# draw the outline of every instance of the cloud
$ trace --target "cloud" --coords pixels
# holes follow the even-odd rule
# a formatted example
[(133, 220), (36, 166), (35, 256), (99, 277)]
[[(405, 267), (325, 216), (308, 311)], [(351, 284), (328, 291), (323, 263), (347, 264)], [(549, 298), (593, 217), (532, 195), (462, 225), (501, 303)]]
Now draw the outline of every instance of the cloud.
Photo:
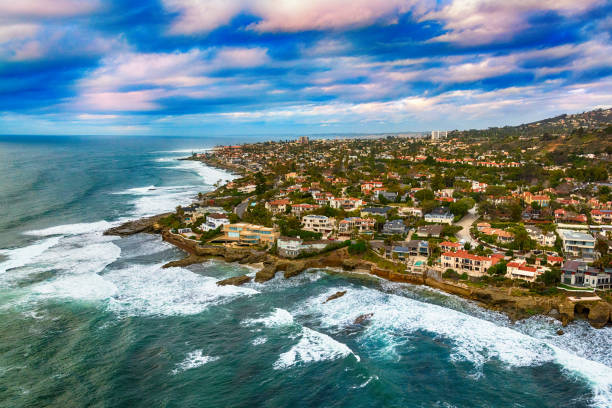
[(170, 31), (174, 34), (187, 34), (206, 33), (227, 24), (240, 13), (253, 14), (258, 20), (248, 27), (260, 32), (293, 32), (313, 30), (340, 29), (361, 27), (375, 23), (390, 24), (396, 22), (399, 15), (409, 11), (422, 2), (418, 0), (288, 0), (281, 1), (275, 0), (227, 0), (223, 1), (209, 0), (163, 0), (165, 7), (170, 11), (178, 14), (178, 18), (173, 23)]
[(432, 10), (421, 17), (420, 21), (443, 21), (444, 28), (448, 32), (433, 39), (435, 41), (453, 42), (465, 45), (473, 45), (486, 44), (493, 41), (507, 40), (514, 35), (530, 27), (529, 18), (536, 13), (553, 12), (568, 16), (583, 13), (599, 5), (603, 4), (603, 0), (524, 0), (512, 2), (508, 1), (484, 0), (454, 0), (439, 10)]
[(0, 2), (0, 19), (19, 19), (52, 18), (74, 16), (90, 13), (100, 8), (100, 2), (97, 0), (29, 0), (25, 1), (4, 1)]

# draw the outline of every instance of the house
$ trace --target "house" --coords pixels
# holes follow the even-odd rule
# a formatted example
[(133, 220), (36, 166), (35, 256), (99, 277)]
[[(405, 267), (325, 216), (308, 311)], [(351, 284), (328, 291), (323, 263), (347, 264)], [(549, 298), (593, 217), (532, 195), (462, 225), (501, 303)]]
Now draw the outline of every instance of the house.
[(454, 218), (453, 214), (445, 207), (438, 207), (428, 214), (426, 214), (424, 218), (426, 222), (439, 223), (451, 224)]
[(395, 207), (398, 208), (398, 214), (403, 217), (409, 216), (416, 217), (422, 217), (423, 215), (422, 211), (420, 208), (414, 207)]
[(598, 223), (599, 224), (612, 224), (612, 210), (603, 210), (593, 209), (595, 210), (591, 210), (591, 216), (594, 222)]
[(392, 247), (389, 255), (391, 258), (400, 260), (405, 262), (409, 257), (420, 256), (427, 257), (429, 254), (429, 246), (427, 241), (412, 240)]
[(596, 240), (592, 235), (582, 232), (564, 229), (558, 229), (558, 233), (562, 241), (562, 247), (565, 255), (570, 258), (582, 258), (590, 261), (594, 260), (595, 254), (594, 249)]
[(302, 240), (298, 237), (286, 237), (282, 236), (277, 239), (277, 248), (279, 256), (290, 258), (294, 258), (298, 256), (302, 251)]
[(608, 271), (603, 271), (594, 267), (589, 266), (587, 262), (582, 260), (567, 260), (561, 268), (562, 276), (562, 282), (570, 285), (601, 289), (608, 289), (612, 288), (612, 273)]
[(408, 232), (408, 227), (404, 224), (403, 220), (397, 219), (398, 220), (387, 221), (383, 226), (382, 233), (386, 235), (396, 235), (394, 234), (402, 235)]
[(416, 234), (420, 237), (440, 237), (443, 232), (444, 228), (444, 226), (440, 225), (426, 225), (424, 226), (418, 227)]
[(471, 190), (474, 192), (485, 192), (488, 186), (488, 184), (487, 183), (483, 183), (476, 181), (472, 181)]
[(240, 244), (253, 245), (273, 245), (280, 234), (272, 228), (246, 223), (237, 223), (235, 224), (224, 224), (222, 227), (223, 237), (220, 239), (226, 242), (235, 242)]
[(464, 250), (453, 252), (446, 252), (441, 255), (441, 264), (444, 269), (452, 269), (461, 274), (465, 272), (468, 275), (474, 277), (479, 277), (484, 275), (490, 267), (496, 264), (500, 258), (492, 256), (490, 257), (480, 256), (472, 254)]
[(377, 188), (382, 188), (383, 186), (383, 182), (381, 181), (366, 181), (361, 184), (361, 189), (362, 193), (367, 194), (368, 194), (373, 190)]
[(237, 188), (237, 191), (241, 193), (251, 193), (255, 191), (257, 187), (256, 185), (252, 184), (243, 186)]
[(208, 214), (206, 218), (206, 222), (200, 226), (203, 231), (208, 231), (215, 230), (223, 225), (230, 223), (227, 215), (223, 214), (218, 214)]
[(191, 228), (181, 228), (176, 231), (180, 234), (192, 234), (192, 232)]
[(314, 211), (315, 210), (321, 207), (319, 206), (321, 205), (302, 203), (304, 204), (295, 204), (291, 205), (291, 214), (295, 216), (300, 216), (305, 213)]
[(558, 209), (554, 211), (555, 222), (559, 222), (582, 223), (586, 223), (587, 219), (586, 215), (582, 214), (578, 214), (564, 209)]
[(530, 225), (526, 225), (525, 228), (531, 239), (535, 241), (541, 246), (554, 247), (556, 240), (556, 235), (551, 232), (544, 233), (541, 229), (535, 226)]
[(514, 241), (514, 234), (508, 231), (496, 228), (485, 227), (478, 230), (483, 234), (489, 236), (495, 236), (497, 241), (504, 243), (508, 243)]
[(345, 219), (340, 221), (338, 231), (341, 233), (350, 233), (355, 230), (359, 233), (372, 232), (374, 228), (375, 224), (375, 220), (367, 218), (351, 217)]
[(549, 206), (550, 202), (550, 198), (548, 196), (544, 195), (535, 195), (528, 191), (523, 193), (523, 198), (526, 204), (530, 205), (535, 202), (536, 203), (541, 207), (545, 207)]
[(512, 279), (521, 279), (530, 282), (535, 282), (538, 276), (545, 272), (549, 268), (531, 266), (527, 265), (526, 260), (515, 260), (507, 264), (507, 271), (505, 277)]
[(290, 200), (286, 199), (280, 199), (276, 200), (273, 200), (265, 203), (265, 208), (273, 214), (281, 214), (286, 212), (288, 207), (291, 203)]
[(444, 241), (439, 244), (440, 249), (444, 252), (454, 252), (462, 249), (463, 247), (464, 246), (457, 242)]
[(346, 211), (353, 211), (361, 207), (365, 204), (361, 199), (348, 197), (349, 198), (330, 198), (329, 203), (330, 207), (337, 209), (343, 209)]
[(374, 216), (379, 216), (386, 217), (388, 212), (393, 208), (387, 206), (385, 207), (366, 207), (362, 209), (360, 213), (361, 217)]
[(397, 200), (398, 194), (397, 192), (379, 191), (375, 198), (379, 201), (380, 201), (380, 197), (382, 197), (386, 200), (390, 202), (396, 202)]
[(330, 234), (333, 230), (335, 225), (335, 219), (331, 218), (321, 215), (307, 215), (302, 217), (302, 223), (303, 229), (308, 231), (320, 233), (326, 235)]

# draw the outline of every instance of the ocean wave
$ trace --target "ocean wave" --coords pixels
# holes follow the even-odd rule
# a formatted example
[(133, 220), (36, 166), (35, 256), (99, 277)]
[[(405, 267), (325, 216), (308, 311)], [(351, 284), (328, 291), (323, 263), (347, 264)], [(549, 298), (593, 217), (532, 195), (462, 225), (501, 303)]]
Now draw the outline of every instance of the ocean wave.
[(175, 369), (171, 371), (173, 375), (175, 375), (181, 372), (191, 369), (196, 368), (219, 359), (219, 357), (212, 356), (208, 356), (203, 354), (203, 350), (199, 349), (192, 352), (188, 353), (186, 357), (182, 362), (177, 364)]
[[(112, 193), (119, 195), (128, 195), (138, 197), (129, 203), (135, 208), (131, 214), (135, 217), (143, 217), (155, 215), (166, 212), (172, 211), (179, 205), (188, 205), (193, 201), (199, 191), (195, 186), (168, 186), (164, 187), (148, 186), (129, 189)], [(201, 191), (206, 189), (199, 189)]]
[(109, 299), (109, 309), (122, 316), (155, 315), (187, 315), (200, 313), (211, 306), (229, 301), (236, 297), (253, 295), (260, 292), (250, 288), (231, 286), (216, 286), (216, 279), (200, 275), (183, 268), (170, 268), (162, 269), (163, 263), (151, 265), (132, 265), (123, 269), (112, 270), (103, 275), (104, 279), (113, 283), (118, 289), (117, 294)]
[(52, 237), (35, 243), (31, 245), (19, 248), (12, 249), (0, 250), (0, 254), (9, 258), (0, 264), (0, 273), (4, 273), (11, 269), (19, 268), (26, 265), (35, 258), (54, 246), (59, 242), (60, 237)]
[(256, 319), (249, 319), (244, 321), (244, 324), (249, 325), (263, 324), (265, 327), (272, 328), (293, 325), (294, 321), (293, 317), (286, 309), (276, 308), (272, 313), (265, 317), (260, 318)]
[(344, 296), (326, 304), (321, 303), (330, 295), (345, 288), (334, 288), (319, 296), (311, 298), (298, 307), (296, 314), (313, 315), (318, 317), (323, 327), (340, 331), (350, 326), (357, 316), (372, 312), (371, 322), (365, 329), (359, 340), (366, 350), (371, 343), (392, 353), (394, 349), (406, 341), (406, 336), (417, 331), (426, 331), (451, 342), (451, 361), (470, 361), (477, 370), (490, 360), (498, 360), (511, 367), (535, 366), (554, 361), (566, 372), (592, 385), (595, 401), (600, 406), (610, 406), (612, 402), (612, 368), (600, 362), (590, 360), (563, 349), (546, 340), (534, 338), (509, 327), (499, 325), (454, 310), (404, 297), (367, 288), (350, 288)]
[(33, 230), (25, 232), (24, 234), (34, 236), (70, 235), (76, 235), (95, 232), (102, 232), (118, 224), (102, 220), (97, 222), (89, 223), (81, 223), (61, 225), (38, 230)]
[(210, 167), (205, 165), (201, 162), (197, 161), (184, 160), (169, 168), (184, 171), (195, 172), (202, 178), (205, 184), (212, 185), (220, 181), (223, 183), (228, 182), (236, 178), (237, 176), (222, 170)]
[(273, 365), (273, 369), (287, 369), (302, 364), (344, 358), (353, 355), (358, 362), (361, 359), (346, 345), (335, 340), (327, 335), (303, 326), (301, 330), (300, 338), (299, 342), (288, 351), (280, 355), (278, 360)]

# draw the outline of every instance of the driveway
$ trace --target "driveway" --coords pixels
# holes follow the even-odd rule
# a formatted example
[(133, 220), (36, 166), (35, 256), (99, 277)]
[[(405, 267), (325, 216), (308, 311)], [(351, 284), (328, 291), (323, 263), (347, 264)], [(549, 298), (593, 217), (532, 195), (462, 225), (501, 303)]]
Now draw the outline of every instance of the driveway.
[(456, 235), (459, 240), (463, 240), (465, 242), (470, 242), (473, 248), (479, 244), (471, 238), (469, 230), (474, 221), (479, 218), (476, 212), (476, 205), (474, 208), (470, 209), (466, 215), (458, 222), (453, 225), (461, 226), (463, 228)]

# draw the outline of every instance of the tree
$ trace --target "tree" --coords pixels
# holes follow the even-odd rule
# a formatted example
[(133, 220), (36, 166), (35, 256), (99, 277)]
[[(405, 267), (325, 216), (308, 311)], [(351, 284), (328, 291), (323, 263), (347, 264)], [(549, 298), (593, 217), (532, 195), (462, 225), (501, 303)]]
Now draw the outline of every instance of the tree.
[(424, 189), (417, 191), (414, 195), (414, 196), (417, 200), (421, 202), (429, 200), (434, 200), (435, 196), (432, 190), (428, 189)]
[(365, 253), (367, 249), (367, 243), (363, 240), (359, 240), (354, 243), (351, 243), (348, 247), (348, 252), (353, 255)]
[(507, 265), (505, 261), (501, 261), (490, 267), (487, 271), (488, 274), (492, 276), (503, 276), (506, 274), (507, 270)]
[(537, 280), (541, 281), (547, 286), (552, 286), (557, 284), (560, 283), (561, 271), (557, 268), (545, 271), (542, 275), (538, 276)]

